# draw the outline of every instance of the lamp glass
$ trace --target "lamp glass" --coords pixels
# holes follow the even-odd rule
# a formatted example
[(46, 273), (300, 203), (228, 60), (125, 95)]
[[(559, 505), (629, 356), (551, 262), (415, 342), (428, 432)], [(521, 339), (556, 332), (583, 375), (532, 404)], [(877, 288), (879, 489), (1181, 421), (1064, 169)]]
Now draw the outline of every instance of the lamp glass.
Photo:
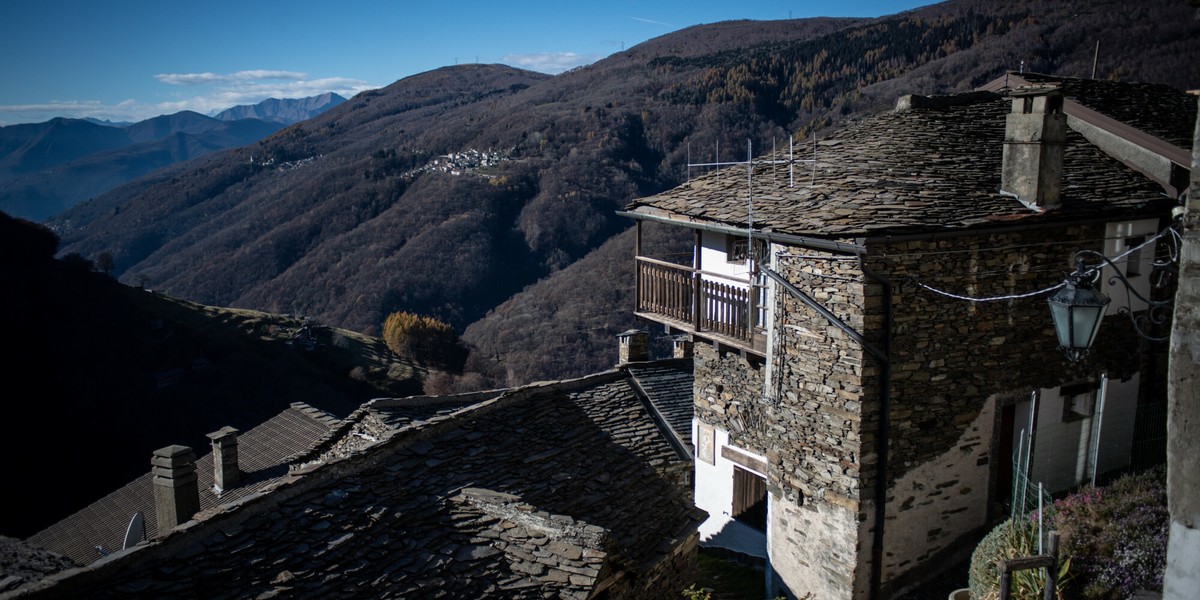
[(1078, 285), (1069, 282), (1066, 286), (1048, 300), (1060, 347), (1071, 355), (1081, 356), (1089, 350), (1102, 323), (1106, 307), (1110, 299), (1088, 286)]

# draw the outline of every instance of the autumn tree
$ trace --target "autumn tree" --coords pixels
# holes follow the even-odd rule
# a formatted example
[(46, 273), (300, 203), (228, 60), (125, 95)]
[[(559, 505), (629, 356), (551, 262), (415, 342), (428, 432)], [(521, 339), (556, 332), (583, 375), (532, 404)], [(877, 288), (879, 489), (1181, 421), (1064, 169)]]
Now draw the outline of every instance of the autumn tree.
[(402, 311), (390, 313), (386, 318), (383, 327), (383, 338), (388, 348), (397, 355), (426, 363), (460, 370), (466, 351), (460, 346), (457, 332), (449, 325), (437, 319)]

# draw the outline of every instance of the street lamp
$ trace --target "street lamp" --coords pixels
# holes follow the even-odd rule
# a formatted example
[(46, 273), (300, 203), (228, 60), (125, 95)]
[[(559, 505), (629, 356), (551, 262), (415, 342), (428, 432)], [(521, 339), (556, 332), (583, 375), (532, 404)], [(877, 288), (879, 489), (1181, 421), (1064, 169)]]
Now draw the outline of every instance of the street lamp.
[(1069, 275), (1063, 287), (1047, 300), (1059, 342), (1059, 348), (1071, 362), (1075, 362), (1087, 355), (1098, 332), (1110, 300), (1107, 296), (1095, 290), (1095, 283), (1099, 276), (1100, 271), (1086, 269), (1082, 258), (1077, 255), (1076, 271)]
[[(1103, 320), (1110, 299), (1095, 288), (1105, 266), (1111, 267), (1111, 277), (1107, 280), (1110, 287), (1122, 283), (1128, 291), (1127, 301), (1136, 296), (1145, 306), (1146, 310), (1135, 313), (1130, 306), (1122, 307), (1117, 311), (1129, 315), (1137, 335), (1147, 340), (1160, 341), (1168, 339), (1170, 333), (1160, 336), (1153, 335), (1153, 330), (1167, 322), (1173, 303), (1173, 297), (1158, 301), (1142, 296), (1111, 259), (1096, 251), (1085, 250), (1075, 253), (1076, 268), (1067, 278), (1063, 285), (1048, 301), (1060, 348), (1071, 362), (1076, 362), (1087, 355)], [(1173, 246), (1168, 258), (1154, 261), (1150, 277), (1152, 289), (1170, 292), (1177, 275), (1177, 266), (1179, 237), (1176, 226), (1172, 225), (1144, 245), (1151, 244), (1164, 235)], [(1095, 259), (1088, 265), (1087, 258)]]

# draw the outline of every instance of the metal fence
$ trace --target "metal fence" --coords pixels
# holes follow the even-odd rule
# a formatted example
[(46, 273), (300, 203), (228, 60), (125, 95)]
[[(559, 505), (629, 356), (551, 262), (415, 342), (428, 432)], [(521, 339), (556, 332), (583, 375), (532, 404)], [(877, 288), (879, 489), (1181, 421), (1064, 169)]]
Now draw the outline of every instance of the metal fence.
[(1033, 481), (1030, 477), (1033, 442), (1033, 436), (1022, 430), (1013, 457), (1012, 499), (1010, 517), (1014, 521), (1036, 515), (1039, 535), (1039, 553), (1041, 553), (1050, 533), (1050, 523), (1044, 519), (1045, 509), (1053, 503), (1053, 496), (1045, 490), (1042, 483)]

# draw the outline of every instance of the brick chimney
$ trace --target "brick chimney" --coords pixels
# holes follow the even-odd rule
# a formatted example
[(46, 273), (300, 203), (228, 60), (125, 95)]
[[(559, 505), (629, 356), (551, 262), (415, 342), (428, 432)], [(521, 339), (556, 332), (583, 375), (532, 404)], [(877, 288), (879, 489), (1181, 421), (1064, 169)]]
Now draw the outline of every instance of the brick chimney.
[(693, 358), (694, 342), (686, 335), (678, 335), (672, 338), (672, 354), (673, 358)]
[(189, 446), (173, 445), (155, 451), (152, 458), (152, 470), (154, 489), (154, 497), (158, 531), (161, 536), (180, 524), (189, 520), (199, 509), (199, 493), (195, 468), (195, 454)]
[(229, 425), (215, 432), (206, 435), (211, 439), (214, 464), (213, 481), (213, 491), (219, 495), (224, 491), (237, 485), (240, 479), (240, 471), (238, 457), (238, 430)]
[(1058, 208), (1061, 204), (1063, 156), (1067, 125), (1063, 107), (1063, 96), (1057, 88), (1046, 86), (1020, 88), (1011, 92), (1012, 110), (1007, 116), (1002, 162), (1001, 193), (1015, 197), (1028, 207), (1040, 211)]
[(618, 356), (618, 365), (623, 365), (632, 362), (639, 362), (649, 360), (649, 334), (645, 331), (633, 329), (624, 332), (617, 335), (619, 355)]

